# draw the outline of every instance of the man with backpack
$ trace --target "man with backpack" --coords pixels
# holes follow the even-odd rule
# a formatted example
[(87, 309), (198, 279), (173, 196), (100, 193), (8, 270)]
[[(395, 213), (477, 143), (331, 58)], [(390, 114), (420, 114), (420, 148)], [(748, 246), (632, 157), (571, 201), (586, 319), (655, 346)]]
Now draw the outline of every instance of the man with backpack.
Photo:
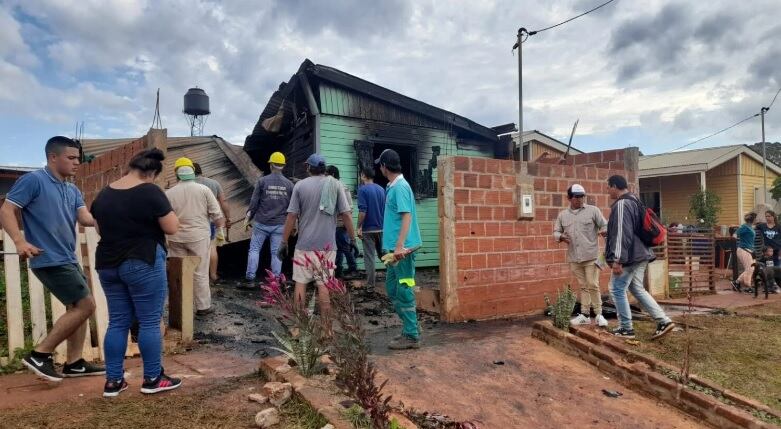
[(608, 178), (608, 194), (615, 201), (611, 207), (606, 243), (605, 258), (612, 270), (612, 275), (609, 289), (617, 311), (619, 326), (613, 330), (614, 335), (624, 338), (635, 338), (632, 322), (632, 315), (626, 292), (631, 292), (640, 304), (658, 324), (652, 339), (657, 339), (670, 332), (675, 325), (654, 299), (643, 287), (644, 274), (649, 262), (656, 258), (650, 247), (664, 237), (665, 230), (659, 227), (658, 219), (643, 204), (638, 197), (629, 192), (626, 179), (618, 174)]

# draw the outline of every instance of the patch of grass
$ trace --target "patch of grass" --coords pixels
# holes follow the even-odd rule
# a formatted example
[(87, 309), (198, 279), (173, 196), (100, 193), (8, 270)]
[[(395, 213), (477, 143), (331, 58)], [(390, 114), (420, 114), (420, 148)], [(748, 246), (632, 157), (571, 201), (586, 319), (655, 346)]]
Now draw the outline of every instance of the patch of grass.
[(354, 428), (359, 429), (371, 429), (371, 421), (363, 409), (357, 404), (353, 404), (351, 407), (343, 411), (342, 410), (342, 415), (351, 423)]
[(6, 365), (0, 367), (0, 375), (12, 374), (25, 368), (21, 361), (24, 356), (32, 351), (33, 347), (32, 343), (28, 341), (24, 348), (17, 348), (13, 356)]
[[(781, 318), (772, 316), (757, 317), (730, 315), (691, 315), (688, 322), (703, 329), (690, 329), (691, 342), (691, 372), (716, 383), (728, 389), (761, 402), (776, 410), (781, 411), (781, 373), (778, 369), (778, 364), (781, 360)], [(676, 366), (682, 365), (686, 336), (674, 333), (654, 342), (642, 342), (638, 347), (639, 352), (651, 355)], [(634, 326), (641, 338), (650, 338), (655, 328), (655, 324), (651, 322), (637, 322)]]
[(282, 406), (280, 410), (285, 429), (320, 429), (329, 422), (324, 418), (306, 402), (301, 399), (296, 394), (289, 401)]

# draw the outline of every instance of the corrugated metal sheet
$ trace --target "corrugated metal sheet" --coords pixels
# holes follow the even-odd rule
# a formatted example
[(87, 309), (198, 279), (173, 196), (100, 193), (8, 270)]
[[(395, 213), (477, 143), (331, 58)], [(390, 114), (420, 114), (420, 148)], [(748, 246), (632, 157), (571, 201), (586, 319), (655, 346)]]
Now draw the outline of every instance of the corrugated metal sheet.
[[(241, 224), (247, 209), (255, 184), (251, 183), (252, 179), (244, 176), (220, 146), (218, 142), (226, 142), (217, 136), (197, 137), (168, 137), (168, 155), (166, 161), (172, 163), (179, 157), (187, 157), (200, 164), (204, 176), (217, 180), (222, 186), (230, 214), (231, 223), (235, 224), (230, 231), (230, 241), (239, 241), (249, 239), (250, 235), (242, 228)], [(133, 141), (138, 138), (108, 139), (83, 140), (84, 153), (99, 155)], [(239, 156), (247, 156), (240, 147), (228, 143), (224, 146)], [(176, 185), (176, 179), (171, 169), (165, 178), (167, 183), (167, 188)]]

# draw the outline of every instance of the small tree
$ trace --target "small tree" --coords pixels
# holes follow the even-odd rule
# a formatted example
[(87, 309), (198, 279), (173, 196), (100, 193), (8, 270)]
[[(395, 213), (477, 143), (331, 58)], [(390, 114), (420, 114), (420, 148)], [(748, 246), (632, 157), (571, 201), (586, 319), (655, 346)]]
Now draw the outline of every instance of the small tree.
[(781, 176), (780, 176), (773, 180), (772, 186), (769, 191), (770, 191), (771, 195), (774, 200), (781, 200)]
[(702, 226), (711, 227), (716, 226), (718, 215), (721, 211), (721, 198), (715, 193), (709, 190), (697, 192), (690, 197), (690, 213)]

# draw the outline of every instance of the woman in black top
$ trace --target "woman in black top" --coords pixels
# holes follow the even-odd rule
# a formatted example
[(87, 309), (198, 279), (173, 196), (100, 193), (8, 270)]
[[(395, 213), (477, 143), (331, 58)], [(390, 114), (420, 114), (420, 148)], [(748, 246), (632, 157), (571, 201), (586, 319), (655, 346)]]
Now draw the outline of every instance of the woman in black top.
[(779, 252), (781, 249), (781, 228), (778, 224), (778, 219), (776, 213), (771, 210), (765, 212), (766, 223), (758, 223), (757, 227), (763, 239), (763, 246), (767, 246), (773, 248), (773, 260), (774, 266), (779, 266)]
[(182, 381), (165, 375), (161, 365), (161, 332), (160, 325), (167, 289), (165, 234), (174, 234), (180, 224), (163, 191), (153, 183), (162, 170), (163, 153), (156, 148), (138, 153), (130, 162), (128, 173), (102, 190), (93, 202), (91, 209), (101, 235), (96, 252), (96, 267), (108, 303), (109, 323), (104, 342), (107, 380), (104, 389), (104, 397), (116, 396), (129, 386), (124, 379), (123, 363), (130, 327), (135, 319), (139, 324), (138, 341), (144, 368), (144, 378), (141, 393), (155, 393), (180, 387)]

